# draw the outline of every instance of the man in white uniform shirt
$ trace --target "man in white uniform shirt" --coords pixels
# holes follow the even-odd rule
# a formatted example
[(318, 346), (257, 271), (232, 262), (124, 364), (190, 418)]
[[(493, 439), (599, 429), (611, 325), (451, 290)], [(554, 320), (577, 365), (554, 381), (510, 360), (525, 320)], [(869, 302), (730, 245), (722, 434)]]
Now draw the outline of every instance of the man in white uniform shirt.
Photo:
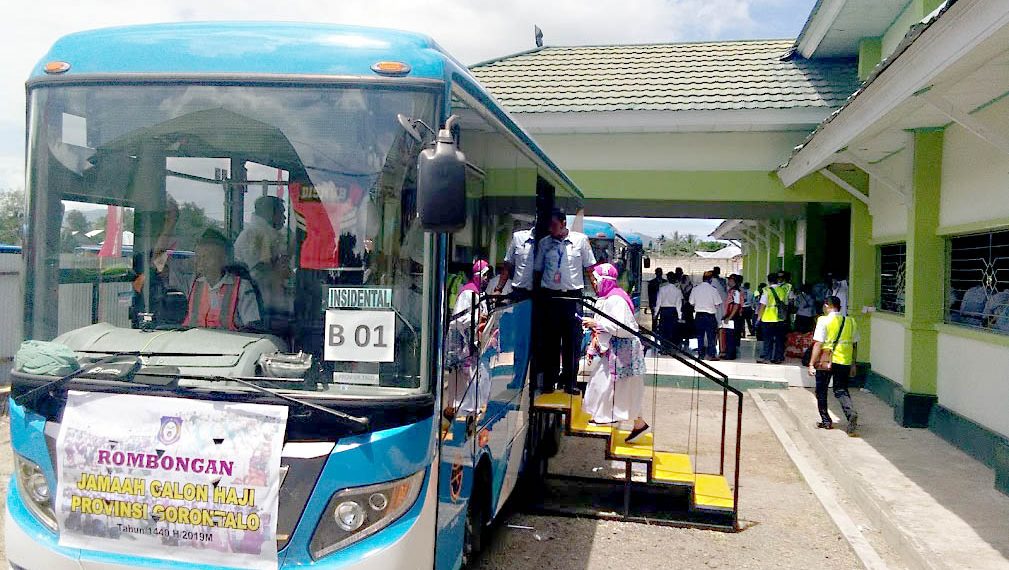
[(575, 384), (581, 345), (581, 333), (580, 304), (572, 298), (581, 296), (584, 285), (584, 271), (597, 263), (587, 236), (581, 233), (569, 230), (566, 226), (566, 212), (555, 208), (551, 213), (549, 230), (550, 234), (539, 241), (534, 264), (535, 271), (540, 277), (544, 330), (542, 346), (543, 390), (549, 392), (560, 386), (568, 393), (576, 394)]
[(272, 196), (261, 196), (254, 203), (254, 214), (236, 239), (234, 245), (235, 261), (245, 265), (258, 287), (266, 310), (271, 321), (291, 311), (290, 301), (286, 292), (286, 283), (290, 275), (290, 260), (285, 236), (280, 230), (286, 222), (284, 202), (280, 198)]
[(519, 229), (513, 233), (504, 259), (505, 267), (497, 279), (492, 281), (494, 285), (493, 294), (499, 295), (508, 294), (504, 291), (510, 286), (512, 296), (519, 300), (529, 298), (533, 288), (533, 266), (536, 241), (532, 229)]
[(659, 287), (656, 299), (654, 311), (658, 314), (659, 333), (664, 339), (675, 345), (679, 346), (679, 338), (677, 328), (678, 322), (682, 311), (683, 297), (682, 293), (676, 282), (677, 277), (673, 272), (669, 272), (666, 277), (666, 282)]
[(722, 304), (723, 300), (718, 291), (711, 283), (713, 276), (713, 272), (709, 271), (703, 274), (703, 282), (692, 289), (689, 298), (689, 302), (694, 308), (694, 316), (698, 341), (698, 357), (703, 359), (706, 355), (709, 360), (718, 360), (717, 354), (716, 337), (718, 325), (717, 315)]

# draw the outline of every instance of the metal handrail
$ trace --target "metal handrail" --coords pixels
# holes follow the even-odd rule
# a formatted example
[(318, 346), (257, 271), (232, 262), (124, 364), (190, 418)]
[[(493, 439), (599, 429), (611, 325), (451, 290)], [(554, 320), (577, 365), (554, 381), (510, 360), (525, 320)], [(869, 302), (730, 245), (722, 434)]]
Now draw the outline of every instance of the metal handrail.
[(650, 330), (641, 327), (647, 334), (629, 327), (612, 316), (607, 314), (586, 299), (579, 297), (561, 297), (579, 302), (583, 307), (591, 309), (596, 315), (602, 316), (650, 347), (677, 360), (707, 379), (722, 387), (723, 391), (720, 462), (720, 475), (724, 475), (725, 449), (727, 410), (727, 396), (730, 391), (737, 397), (737, 418), (734, 469), (733, 494), (733, 527), (738, 529), (738, 499), (743, 407), (743, 393), (729, 384), (727, 375), (671, 342)]

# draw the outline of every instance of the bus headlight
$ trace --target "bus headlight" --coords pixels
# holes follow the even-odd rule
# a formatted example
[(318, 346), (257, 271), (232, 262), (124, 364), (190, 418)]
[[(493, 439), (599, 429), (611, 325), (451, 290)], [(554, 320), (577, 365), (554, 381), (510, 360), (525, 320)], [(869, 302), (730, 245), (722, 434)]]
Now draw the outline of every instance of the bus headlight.
[(341, 490), (330, 499), (311, 540), (310, 547), (313, 558), (318, 559), (374, 534), (403, 516), (417, 501), (426, 471), (422, 470), (405, 478), (385, 483)]
[(52, 504), (50, 489), (44, 473), (40, 467), (33, 462), (15, 454), (15, 471), (19, 495), (22, 501), (31, 513), (51, 531), (57, 532), (57, 526)]

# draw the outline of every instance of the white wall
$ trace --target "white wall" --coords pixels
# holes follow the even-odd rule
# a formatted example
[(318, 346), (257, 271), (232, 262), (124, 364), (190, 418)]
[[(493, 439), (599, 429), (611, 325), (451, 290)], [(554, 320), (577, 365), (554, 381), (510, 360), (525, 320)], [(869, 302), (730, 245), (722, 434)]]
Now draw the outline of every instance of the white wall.
[(871, 328), (871, 349), (870, 360), (873, 371), (906, 387), (904, 365), (905, 329), (903, 323), (887, 320), (883, 318), (873, 317)]
[[(946, 226), (1009, 218), (1009, 156), (956, 124), (945, 130), (940, 215), (940, 225)], [(1009, 104), (1001, 103), (975, 115), (990, 126), (997, 126), (997, 131), (1006, 132), (999, 123), (1004, 123), (1009, 116)]]
[(908, 216), (907, 208), (895, 192), (873, 177), (870, 177), (870, 207), (873, 223), (873, 238), (887, 238), (897, 236), (906, 236)]
[(1004, 345), (982, 342), (949, 334), (939, 333), (938, 338), (938, 371), (937, 384), (939, 404), (1001, 435), (1009, 437), (1009, 414), (1005, 413), (1009, 405), (1009, 349)]
[(21, 273), (22, 269), (22, 258), (20, 254), (0, 254), (0, 298), (5, 301), (4, 311), (0, 311), (0, 382), (5, 384), (7, 380), (6, 375), (14, 355), (21, 342), (23, 318), (23, 289)]
[(788, 159), (793, 148), (804, 140), (809, 132), (738, 132), (734, 133), (668, 133), (535, 135), (536, 140), (561, 168), (571, 170), (685, 170), (691, 171), (748, 170), (772, 171)]
[(910, 0), (902, 11), (884, 34), (882, 40), (882, 58), (885, 59), (891, 55), (909, 30), (909, 28), (923, 17), (919, 15), (922, 11), (922, 0)]

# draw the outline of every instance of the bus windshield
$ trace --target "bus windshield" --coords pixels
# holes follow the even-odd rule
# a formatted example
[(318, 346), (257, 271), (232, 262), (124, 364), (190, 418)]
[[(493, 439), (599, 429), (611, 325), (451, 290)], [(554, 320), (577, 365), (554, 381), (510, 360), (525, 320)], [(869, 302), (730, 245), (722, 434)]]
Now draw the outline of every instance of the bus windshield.
[[(303, 370), (288, 387), (340, 395), (406, 395), (424, 391), (420, 362), (423, 309), (431, 290), (425, 256), (431, 247), (416, 216), (416, 158), (421, 149), (396, 120), (400, 114), (434, 124), (439, 94), (433, 90), (359, 86), (322, 86), (148, 83), (35, 86), (30, 93), (29, 142), (29, 203), (25, 337), (63, 342), (78, 352), (130, 351), (171, 355), (157, 363), (175, 365), (181, 375), (276, 375), (278, 370)], [(241, 368), (226, 358), (264, 341), (276, 349), (273, 360), (260, 358), (254, 368)]]

